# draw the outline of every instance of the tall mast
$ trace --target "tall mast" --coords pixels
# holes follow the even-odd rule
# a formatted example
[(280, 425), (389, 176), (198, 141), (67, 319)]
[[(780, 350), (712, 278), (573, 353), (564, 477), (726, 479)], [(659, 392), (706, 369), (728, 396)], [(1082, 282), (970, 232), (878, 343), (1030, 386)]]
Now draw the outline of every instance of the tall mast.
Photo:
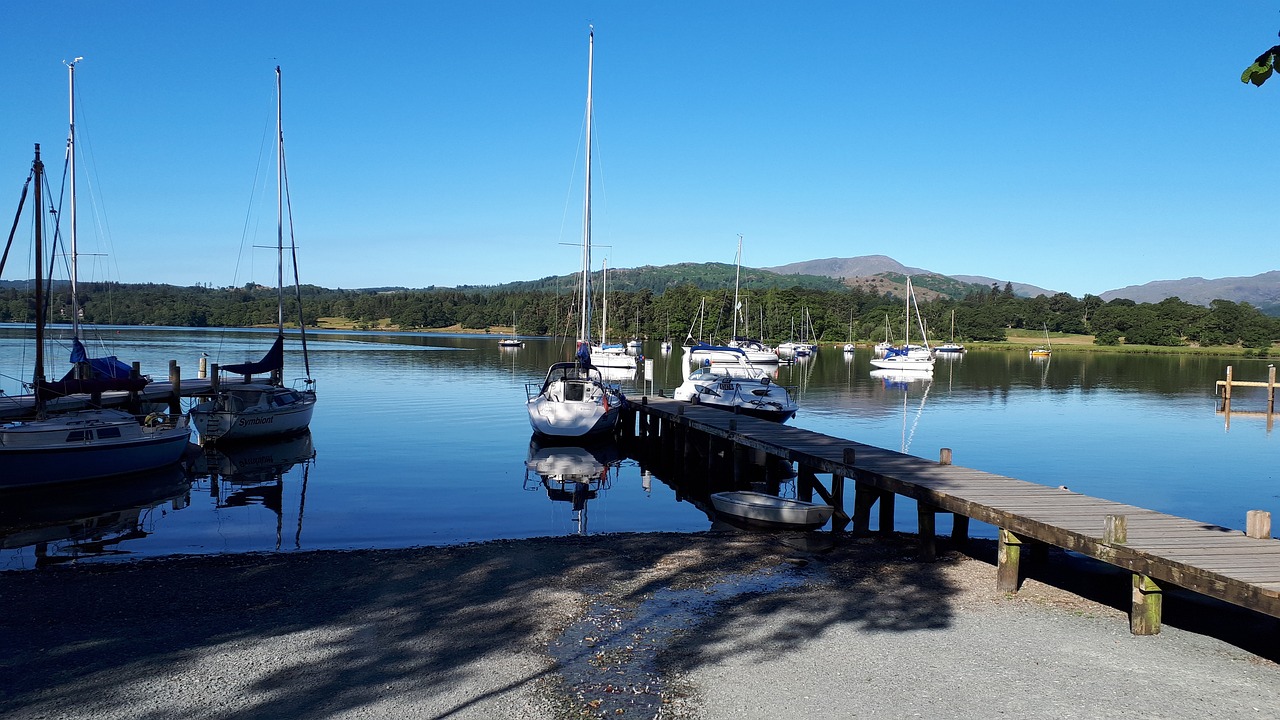
[(277, 267), (278, 311), (278, 336), (283, 338), (283, 226), (284, 222), (283, 205), (284, 151), (282, 125), (281, 71), (278, 65), (275, 69), (277, 90), (277, 211), (278, 219), (277, 223), (278, 259)]
[(737, 337), (737, 321), (739, 306), (739, 287), (742, 241), (743, 235), (738, 233), (738, 244), (736, 257), (735, 288), (733, 316), (733, 327), (731, 340)]
[(75, 125), (74, 74), (76, 64), (83, 58), (78, 57), (67, 64), (69, 72), (69, 131), (67, 145), (67, 152), (70, 198), (70, 286), (72, 310), (72, 322), (73, 336), (77, 341), (80, 337), (78, 293), (77, 292), (78, 278), (77, 217), (76, 180)]
[(582, 290), (580, 321), (580, 339), (589, 343), (590, 313), (591, 215), (591, 164), (592, 114), (593, 41), (594, 35), (593, 26), (589, 26), (589, 50), (587, 96), (586, 106), (585, 181), (583, 223)]
[(602, 347), (607, 341), (607, 308), (608, 304), (607, 293), (607, 258), (602, 260), (602, 329), (600, 342)]
[(35, 334), (36, 338), (33, 377), (33, 390), (35, 397), (35, 410), (37, 419), (45, 419), (45, 409), (43, 387), (45, 383), (43, 360), (44, 322), (43, 264), (42, 231), (44, 219), (43, 197), (42, 192), (44, 181), (44, 167), (40, 157), (40, 145), (36, 143), (33, 165), (33, 173), (35, 180), (34, 205), (35, 211), (34, 243), (35, 271)]

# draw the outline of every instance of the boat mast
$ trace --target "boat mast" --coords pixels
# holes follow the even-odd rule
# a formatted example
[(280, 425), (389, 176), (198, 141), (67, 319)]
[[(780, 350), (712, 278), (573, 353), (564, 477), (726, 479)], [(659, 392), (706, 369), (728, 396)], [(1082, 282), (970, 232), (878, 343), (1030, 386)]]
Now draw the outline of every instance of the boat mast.
[(735, 277), (735, 288), (733, 318), (733, 328), (731, 340), (737, 338), (737, 324), (738, 312), (740, 307), (739, 296), (740, 269), (742, 245), (742, 234), (738, 234), (738, 244), (735, 262), (736, 266)]
[(34, 205), (35, 209), (34, 246), (35, 268), (35, 351), (33, 377), (34, 407), (37, 420), (41, 420), (45, 418), (43, 349), (45, 322), (44, 318), (43, 265), (42, 251), (43, 203), (44, 166), (40, 158), (40, 145), (36, 143), (33, 165), (33, 173), (35, 180)]
[(75, 82), (74, 78), (75, 66), (82, 58), (78, 57), (66, 64), (69, 71), (69, 131), (67, 145), (67, 156), (69, 179), (70, 201), (70, 287), (72, 310), (72, 321), (73, 339), (80, 340), (79, 309), (77, 287), (78, 283), (77, 216), (75, 141), (75, 107), (74, 96)]
[[(282, 100), (281, 95), (282, 87), (280, 66), (276, 66), (277, 128), (276, 138), (277, 142), (277, 285), (278, 307), (277, 311), (278, 331), (277, 339), (282, 342), (284, 335), (283, 246), (283, 231), (284, 219), (283, 204), (284, 182), (284, 152), (282, 122)], [(283, 367), (272, 370), (272, 376), (277, 384), (283, 383)]]
[(910, 347), (909, 338), (909, 334), (911, 311), (911, 299), (912, 293), (910, 276), (906, 277), (906, 287), (905, 312), (904, 347), (909, 352)]
[(608, 304), (607, 291), (607, 257), (602, 260), (602, 321), (601, 344), (602, 350), (607, 341), (607, 308)]
[(590, 313), (591, 217), (591, 164), (592, 102), (593, 51), (594, 29), (592, 24), (589, 28), (588, 76), (586, 108), (585, 179), (583, 222), (582, 289), (579, 340), (589, 343)]

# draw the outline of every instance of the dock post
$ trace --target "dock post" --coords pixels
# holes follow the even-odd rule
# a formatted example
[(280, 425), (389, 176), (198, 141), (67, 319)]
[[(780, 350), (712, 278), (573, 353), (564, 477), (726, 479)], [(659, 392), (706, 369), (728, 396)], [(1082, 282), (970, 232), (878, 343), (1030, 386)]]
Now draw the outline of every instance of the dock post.
[(1132, 577), (1133, 591), (1130, 617), (1131, 627), (1131, 633), (1135, 635), (1154, 635), (1160, 633), (1162, 616), (1162, 590), (1150, 577), (1135, 573)]
[[(967, 546), (970, 521), (969, 517), (959, 513), (952, 513), (953, 517), (952, 524), (951, 540), (953, 545), (957, 547)], [(953, 454), (951, 448), (940, 448), (939, 464), (948, 466), (952, 464)]]
[(817, 482), (816, 474), (814, 468), (800, 463), (797, 481), (797, 499), (806, 502), (811, 502), (813, 497), (813, 490), (814, 486)]
[(1127, 523), (1126, 516), (1122, 515), (1107, 515), (1104, 521), (1104, 525), (1102, 541), (1107, 544), (1123, 544), (1127, 543)]
[(922, 501), (917, 501), (918, 529), (920, 548), (920, 559), (927, 562), (935, 561), (937, 556), (936, 543), (936, 513), (939, 509)]
[(1273, 363), (1268, 366), (1268, 379), (1267, 394), (1268, 398), (1267, 413), (1269, 417), (1274, 411), (1276, 369)]
[(999, 532), (997, 582), (997, 590), (1003, 592), (1016, 593), (1020, 585), (1020, 559), (1022, 540), (1013, 533), (1000, 527)]
[[(138, 413), (140, 409), (139, 396), (139, 391), (130, 389), (128, 397), (128, 408), (131, 413)], [(138, 380), (141, 376), (141, 363), (138, 361), (133, 361), (131, 366), (130, 375), (130, 380)]]
[(1270, 512), (1262, 510), (1251, 510), (1247, 512), (1247, 518), (1246, 535), (1251, 538), (1262, 539), (1270, 539), (1271, 535), (1271, 516)]
[(171, 384), (171, 395), (169, 399), (169, 408), (172, 414), (176, 415), (181, 413), (181, 408), (180, 400), (181, 394), (181, 370), (176, 360), (169, 360), (169, 380)]
[(888, 535), (894, 533), (896, 494), (889, 491), (881, 490), (879, 500), (879, 533), (883, 535)]
[(203, 355), (199, 358), (197, 378), (200, 379), (206, 379), (208, 376), (208, 360), (207, 356)]
[(213, 363), (210, 367), (210, 388), (211, 394), (215, 396), (218, 394), (220, 387), (220, 381), (219, 364)]
[(1233, 368), (1232, 366), (1227, 366), (1226, 371), (1226, 379), (1224, 387), (1224, 402), (1229, 404), (1232, 392)]

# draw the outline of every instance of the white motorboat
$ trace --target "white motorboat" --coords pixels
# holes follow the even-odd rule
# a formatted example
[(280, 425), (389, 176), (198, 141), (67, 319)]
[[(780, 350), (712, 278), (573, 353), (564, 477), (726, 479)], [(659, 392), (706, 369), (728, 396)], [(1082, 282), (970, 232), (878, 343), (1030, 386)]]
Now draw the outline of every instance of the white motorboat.
[[(32, 218), (35, 320), (31, 416), (0, 425), (0, 488), (28, 487), (101, 478), (154, 470), (176, 464), (187, 448), (191, 430), (185, 417), (153, 413), (141, 421), (133, 414), (119, 410), (99, 409), (51, 412), (46, 408), (49, 399), (70, 395), (102, 393), (113, 390), (139, 391), (148, 382), (114, 357), (89, 358), (81, 339), (78, 313), (72, 313), (72, 369), (61, 380), (50, 382), (44, 376), (45, 327), (48, 314), (44, 268), (51, 266), (44, 249), (45, 200), (43, 192), (46, 184), (38, 143), (22, 198), (30, 184), (34, 185)], [(66, 148), (70, 197), (70, 287), (72, 307), (77, 307), (77, 260), (74, 79), (77, 60), (69, 63), (70, 127)], [(21, 219), (22, 206), (20, 202), (14, 228)]]
[[(281, 70), (276, 66), (277, 254), (277, 331), (275, 341), (262, 360), (223, 366), (213, 375), (212, 396), (192, 407), (189, 413), (203, 443), (233, 441), (282, 436), (300, 432), (309, 427), (317, 399), (315, 381), (311, 379), (299, 280), (295, 274), (294, 283), (298, 306), (298, 319), (305, 376), (294, 382), (297, 387), (286, 387), (283, 380), (284, 354), (284, 229), (288, 221), (293, 268), (297, 269), (296, 246), (293, 236), (292, 212), (285, 213), (284, 205), (287, 183), (282, 123)], [(242, 376), (243, 382), (233, 382), (220, 376), (222, 372)], [(253, 381), (253, 375), (267, 374), (266, 380)]]
[[(586, 111), (586, 153), (579, 325), (579, 336), (574, 361), (552, 364), (542, 385), (526, 385), (527, 411), (532, 428), (536, 434), (550, 438), (567, 439), (604, 436), (613, 433), (626, 399), (616, 385), (607, 384), (599, 366), (595, 365), (596, 357), (591, 340), (591, 156), (592, 89), (594, 34), (592, 29), (589, 33), (588, 76)], [(624, 350), (622, 357), (629, 361), (634, 373), (636, 358), (626, 355)]]
[[(778, 422), (785, 422), (796, 414), (798, 405), (787, 388), (774, 382), (766, 371), (750, 363), (739, 350), (734, 362), (708, 362), (687, 374), (682, 384), (673, 391), (673, 399), (695, 403)], [(722, 348), (727, 352), (734, 348)]]
[(807, 529), (817, 529), (826, 525), (835, 510), (829, 505), (786, 498), (750, 491), (731, 491), (711, 494), (710, 499), (718, 515), (740, 523), (778, 528)]

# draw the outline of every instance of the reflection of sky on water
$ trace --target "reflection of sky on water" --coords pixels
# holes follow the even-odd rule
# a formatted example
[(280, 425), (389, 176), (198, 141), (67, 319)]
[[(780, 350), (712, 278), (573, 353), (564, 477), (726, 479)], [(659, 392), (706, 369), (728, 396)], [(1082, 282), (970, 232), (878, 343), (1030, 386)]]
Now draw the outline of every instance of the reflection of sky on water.
[[(526, 383), (540, 384), (550, 363), (571, 358), (572, 341), (529, 338), (524, 349), (500, 350), (495, 337), (329, 332), (307, 336), (320, 396), (311, 432), (317, 458), (308, 466), (305, 503), (302, 496), (303, 464), (292, 465), (281, 476), (280, 515), (261, 504), (219, 508), (206, 478), (197, 482), (188, 507), (163, 511), (150, 535), (121, 544), (131, 552), (147, 554), (237, 552), (274, 549), (279, 531), (283, 550), (320, 548), (395, 547), (565, 534), (576, 530), (569, 504), (525, 488), (530, 431), (525, 409)], [(1099, 356), (1056, 352), (1049, 363), (1032, 362), (1025, 353), (978, 351), (936, 365), (932, 380), (892, 383), (871, 375), (866, 348), (848, 358), (826, 346), (807, 362), (778, 367), (776, 381), (794, 389), (802, 405), (794, 425), (895, 450), (909, 438), (911, 454), (934, 459), (942, 446), (954, 449), (954, 463), (1239, 528), (1249, 508), (1280, 510), (1280, 488), (1272, 466), (1280, 433), (1268, 433), (1262, 419), (1233, 419), (1229, 432), (1214, 407), (1213, 382), (1235, 363), (1237, 379), (1265, 378), (1265, 361), (1187, 356)], [(708, 517), (656, 477), (646, 491), (636, 462), (626, 460), (590, 505), (590, 532), (695, 531), (709, 528)], [(175, 331), (131, 328), (109, 333), (122, 360), (142, 360), (144, 372), (165, 378), (170, 358), (179, 361), (184, 377), (194, 377), (202, 351), (230, 362), (260, 357), (271, 331)], [(669, 390), (681, 382), (681, 354), (659, 354), (654, 343), (654, 387)], [(24, 358), (24, 328), (0, 327), (0, 374)], [(0, 552), (0, 568), (30, 565), (30, 549)], [(300, 375), (301, 354), (294, 340), (286, 357), (286, 378)], [(897, 514), (900, 528), (911, 529), (915, 515), (904, 505)], [(1255, 395), (1238, 398), (1240, 409), (1263, 409)], [(635, 395), (640, 379), (621, 383)]]

